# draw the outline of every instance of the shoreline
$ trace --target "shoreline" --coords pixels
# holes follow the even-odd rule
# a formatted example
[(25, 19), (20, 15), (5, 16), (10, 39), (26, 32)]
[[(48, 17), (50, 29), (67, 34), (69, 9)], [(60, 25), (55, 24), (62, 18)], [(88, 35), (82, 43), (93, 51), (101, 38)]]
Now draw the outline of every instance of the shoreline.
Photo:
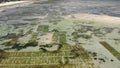
[(1, 12), (10, 8), (20, 7), (28, 5), (33, 3), (33, 1), (14, 1), (10, 2), (0, 3), (0, 12)]
[(0, 7), (2, 7), (14, 5), (23, 3), (30, 2), (28, 1), (11, 1), (13, 2), (8, 2), (0, 3)]

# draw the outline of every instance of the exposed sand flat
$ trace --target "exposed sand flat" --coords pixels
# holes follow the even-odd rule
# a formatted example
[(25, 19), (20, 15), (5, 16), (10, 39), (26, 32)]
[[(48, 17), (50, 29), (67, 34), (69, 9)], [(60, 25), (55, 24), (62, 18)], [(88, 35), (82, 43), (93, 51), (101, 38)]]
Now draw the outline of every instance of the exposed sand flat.
[[(118, 25), (119, 27), (120, 23), (120, 17), (116, 17), (104, 15), (100, 15), (88, 14), (74, 14), (66, 16), (69, 17), (73, 16), (77, 19), (89, 21), (92, 21), (100, 23), (113, 26), (114, 24), (115, 26)], [(112, 24), (113, 25), (111, 25), (111, 24)]]
[(45, 43), (49, 44), (53, 41), (52, 40), (53, 33), (47, 33), (47, 34), (42, 36), (38, 36), (38, 39), (40, 40), (37, 40), (39, 44), (47, 44)]

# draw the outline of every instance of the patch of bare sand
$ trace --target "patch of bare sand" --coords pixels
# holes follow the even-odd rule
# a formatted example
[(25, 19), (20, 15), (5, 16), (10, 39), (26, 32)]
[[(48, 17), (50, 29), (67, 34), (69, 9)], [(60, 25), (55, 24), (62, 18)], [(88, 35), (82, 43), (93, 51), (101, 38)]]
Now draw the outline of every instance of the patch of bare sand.
[(76, 19), (81, 20), (90, 21), (97, 22), (103, 25), (114, 26), (115, 25), (116, 26), (120, 26), (120, 17), (116, 17), (104, 15), (100, 15), (88, 14), (71, 14), (73, 15), (69, 15), (64, 18), (68, 18), (73, 17)]

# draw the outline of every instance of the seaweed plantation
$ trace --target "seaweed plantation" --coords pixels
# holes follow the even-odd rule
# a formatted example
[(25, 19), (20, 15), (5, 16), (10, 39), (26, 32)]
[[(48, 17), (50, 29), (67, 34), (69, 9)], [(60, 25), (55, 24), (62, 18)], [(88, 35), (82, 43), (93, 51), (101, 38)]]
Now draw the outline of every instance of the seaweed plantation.
[[(57, 45), (59, 46), (57, 52), (56, 50), (54, 51), (50, 51), (49, 49), (51, 48), (50, 44), (45, 46), (46, 45), (42, 45), (41, 47), (47, 50), (47, 51), (31, 52), (8, 52), (0, 53), (1, 54), (0, 63), (0, 67), (4, 68), (5, 67), (13, 68), (14, 66), (21, 67), (19, 68), (24, 67), (28, 66), (26, 67), (30, 68), (33, 67), (33, 68), (37, 66), (37, 67), (41, 67), (48, 68), (49, 66), (53, 67), (52, 66), (56, 68), (77, 68), (81, 67), (82, 68), (87, 67), (92, 68), (96, 68), (96, 67), (92, 61), (91, 57), (89, 56), (87, 52), (83, 47), (79, 45), (75, 46), (71, 46), (71, 45), (67, 43), (66, 38), (66, 34), (64, 33), (57, 33), (55, 32), (53, 36), (53, 40), (52, 41), (58, 40), (56, 42), (60, 43), (62, 46), (59, 45), (54, 43), (54, 47), (53, 45), (54, 48), (56, 44)], [(34, 45), (32, 44), (27, 44), (23, 47), (26, 47), (28, 45)], [(48, 50), (45, 48), (47, 47), (49, 48)], [(85, 63), (85, 67), (84, 65)], [(45, 47), (42, 47), (43, 46)]]
[(119, 61), (120, 59), (120, 53), (117, 51), (106, 42), (104, 41), (99, 42), (112, 53)]
[(120, 68), (120, 18), (118, 17), (112, 17), (115, 16), (120, 16), (119, 11), (120, 1), (110, 0), (111, 1), (101, 0), (18, 0), (0, 0), (0, 68)]

